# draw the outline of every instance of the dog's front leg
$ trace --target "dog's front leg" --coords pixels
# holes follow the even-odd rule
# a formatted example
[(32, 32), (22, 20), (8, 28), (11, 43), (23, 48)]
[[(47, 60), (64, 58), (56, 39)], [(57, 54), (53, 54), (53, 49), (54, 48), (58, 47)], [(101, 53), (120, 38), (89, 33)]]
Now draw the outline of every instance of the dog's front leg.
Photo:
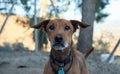
[(87, 66), (85, 62), (85, 59), (83, 57), (82, 59), (79, 66), (80, 66), (80, 69), (81, 73), (79, 74), (89, 74), (88, 71)]
[(50, 65), (50, 62), (46, 63), (45, 65), (43, 74), (54, 74), (54, 73)]

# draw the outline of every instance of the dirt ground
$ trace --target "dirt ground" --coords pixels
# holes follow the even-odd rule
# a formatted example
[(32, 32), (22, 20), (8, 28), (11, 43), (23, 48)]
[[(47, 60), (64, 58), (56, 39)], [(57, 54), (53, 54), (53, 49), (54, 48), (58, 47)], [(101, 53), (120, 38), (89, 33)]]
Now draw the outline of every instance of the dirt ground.
[[(20, 51), (13, 51), (15, 52), (11, 51), (11, 52), (0, 51), (0, 74), (43, 74), (43, 70), (45, 62), (48, 60), (49, 54), (48, 52), (42, 52), (36, 53), (32, 52)], [(98, 58), (93, 52), (88, 58), (86, 61), (89, 69), (89, 73), (92, 74), (120, 74), (120, 65), (116, 64), (109, 64), (101, 62)]]

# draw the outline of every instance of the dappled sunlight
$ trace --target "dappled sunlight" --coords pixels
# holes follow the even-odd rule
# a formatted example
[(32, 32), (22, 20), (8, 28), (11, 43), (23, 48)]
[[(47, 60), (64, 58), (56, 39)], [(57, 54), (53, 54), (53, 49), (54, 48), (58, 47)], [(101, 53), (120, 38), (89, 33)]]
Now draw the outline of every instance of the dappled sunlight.
[[(24, 46), (29, 48), (30, 50), (34, 50), (34, 44), (35, 46), (33, 39), (33, 29), (29, 27), (29, 23), (27, 22), (30, 21), (26, 18), (24, 17), (14, 16), (16, 15), (11, 15), (8, 20), (1, 34), (0, 35), (0, 46), (3, 46), (5, 42), (6, 43), (9, 43), (11, 45), (17, 43), (23, 43)], [(1, 26), (4, 20), (2, 19), (6, 17), (5, 15), (0, 15), (0, 19), (1, 21), (0, 26)]]
[[(0, 45), (3, 46), (4, 46), (4, 43), (10, 43), (8, 44), (12, 45), (16, 43), (23, 43), (24, 46), (28, 48), (28, 49), (33, 51), (35, 48), (35, 44), (33, 40), (33, 29), (29, 27), (28, 23), (28, 19), (23, 17), (19, 17), (14, 15), (12, 15), (8, 21), (3, 31), (0, 36)], [(105, 50), (109, 52), (111, 52), (113, 49), (119, 38), (119, 33), (114, 33), (114, 30), (116, 30), (115, 28), (112, 33), (111, 30), (107, 29), (105, 30), (101, 30), (97, 28), (94, 29), (94, 33), (93, 40), (94, 40), (93, 47), (94, 45), (95, 49), (100, 50)], [(78, 41), (77, 40), (79, 34), (79, 30), (77, 30), (77, 31), (73, 36), (73, 41), (75, 45), (75, 48)], [(49, 53), (51, 46), (50, 48), (50, 43), (49, 40), (47, 45), (45, 44), (43, 45), (43, 49), (44, 51), (48, 51)], [(0, 15), (1, 23), (0, 21), (0, 26), (2, 25), (3, 19), (4, 17), (5, 19), (5, 15), (1, 14), (3, 15)], [(115, 53), (115, 55), (119, 55), (120, 52), (118, 49)], [(117, 48), (120, 49), (120, 47)]]

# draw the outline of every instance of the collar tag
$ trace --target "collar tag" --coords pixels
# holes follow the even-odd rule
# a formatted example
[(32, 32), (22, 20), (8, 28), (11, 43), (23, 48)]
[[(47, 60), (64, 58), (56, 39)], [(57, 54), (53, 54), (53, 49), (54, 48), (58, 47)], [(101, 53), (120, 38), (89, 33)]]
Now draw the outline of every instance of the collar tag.
[(59, 68), (58, 73), (59, 74), (65, 74), (65, 72), (63, 68)]

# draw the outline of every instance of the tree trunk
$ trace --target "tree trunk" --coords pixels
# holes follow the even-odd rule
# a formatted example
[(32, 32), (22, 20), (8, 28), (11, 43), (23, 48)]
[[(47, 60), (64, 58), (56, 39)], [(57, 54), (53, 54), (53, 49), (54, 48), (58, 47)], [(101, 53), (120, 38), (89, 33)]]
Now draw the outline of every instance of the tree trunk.
[(96, 0), (83, 0), (82, 5), (82, 22), (88, 24), (92, 26), (89, 26), (89, 27), (85, 29), (81, 28), (80, 29), (78, 40), (78, 42), (77, 47), (78, 45), (77, 49), (84, 54), (85, 54), (89, 51), (88, 50), (92, 48), (93, 39), (92, 41), (93, 35), (93, 27), (95, 16), (95, 10), (96, 4)]

